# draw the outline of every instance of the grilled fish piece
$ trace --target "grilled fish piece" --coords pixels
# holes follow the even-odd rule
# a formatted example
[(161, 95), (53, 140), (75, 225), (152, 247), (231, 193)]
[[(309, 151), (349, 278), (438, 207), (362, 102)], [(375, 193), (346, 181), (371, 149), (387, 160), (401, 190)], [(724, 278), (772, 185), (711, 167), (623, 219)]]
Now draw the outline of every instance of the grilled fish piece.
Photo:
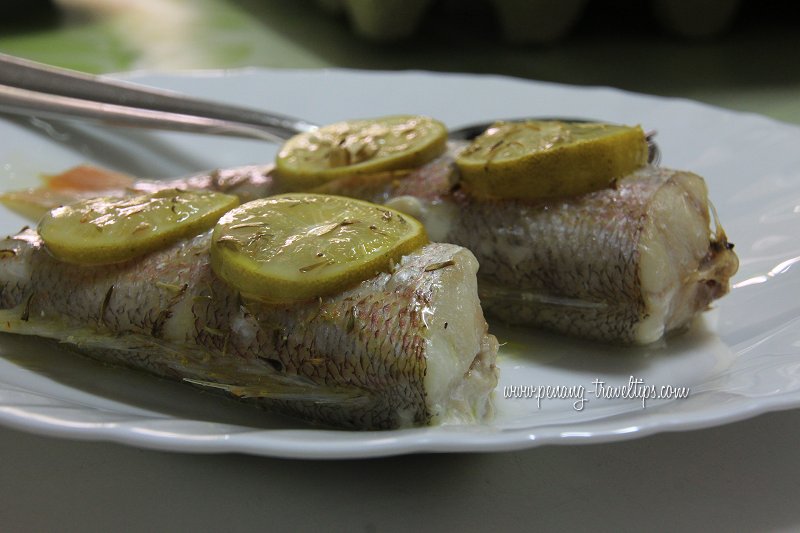
[(459, 244), (472, 250), (481, 265), (479, 276), (481, 300), (485, 313), (510, 324), (531, 325), (587, 339), (626, 344), (644, 344), (657, 341), (669, 332), (686, 328), (696, 315), (730, 290), (729, 280), (738, 270), (738, 259), (717, 219), (703, 179), (694, 173), (647, 166), (618, 181), (614, 187), (582, 195), (537, 201), (477, 201), (460, 191), (451, 153), (401, 179), (388, 176), (370, 181), (357, 177), (327, 184), (321, 192), (352, 195), (391, 206), (415, 216), (425, 224), (431, 239)]
[[(481, 265), (479, 276), (481, 302), (486, 314), (508, 323), (544, 328), (581, 338), (626, 344), (644, 344), (659, 340), (668, 332), (685, 328), (697, 314), (730, 290), (729, 280), (738, 270), (738, 259), (715, 216), (703, 178), (692, 173), (648, 166), (618, 181), (615, 187), (575, 197), (542, 201), (478, 201), (461, 192), (454, 156), (461, 146), (453, 144), (445, 155), (412, 172), (392, 172), (341, 178), (318, 188), (314, 192), (345, 195), (388, 205), (421, 219), (433, 241), (451, 242), (471, 249)], [(124, 190), (148, 191), (166, 187), (208, 188), (238, 195), (245, 201), (283, 191), (272, 178), (272, 166), (252, 166), (201, 174), (178, 180), (146, 181), (114, 176), (116, 187), (125, 182)], [(84, 168), (57, 177), (48, 190), (5, 197), (7, 202), (30, 206), (33, 211), (51, 207), (55, 197), (97, 193), (95, 185), (82, 192)]]
[(648, 167), (620, 180), (614, 188), (566, 199), (532, 204), (513, 202), (501, 209), (493, 203), (471, 204), (469, 216), (463, 208), (457, 212), (446, 238), (474, 250), (481, 263), (481, 295), (485, 312), (513, 324), (534, 324), (564, 333), (595, 340), (640, 344), (658, 341), (665, 333), (687, 327), (696, 315), (729, 291), (729, 280), (738, 268), (738, 260), (719, 223), (711, 230), (711, 215), (704, 181), (696, 174)]
[(383, 273), (339, 295), (296, 305), (272, 306), (246, 300), (214, 275), (209, 265), (210, 231), (149, 255), (120, 264), (108, 266), (69, 265), (50, 257), (37, 233), (29, 229), (0, 241), (0, 331), (55, 338), (94, 358), (223, 391), (313, 423), (339, 428), (382, 429), (442, 423), (470, 423), (487, 419), (492, 413), (491, 393), (497, 382), (497, 341), (487, 330), (477, 295), (476, 260), (468, 250), (451, 244), (431, 244), (405, 257), (392, 273)]

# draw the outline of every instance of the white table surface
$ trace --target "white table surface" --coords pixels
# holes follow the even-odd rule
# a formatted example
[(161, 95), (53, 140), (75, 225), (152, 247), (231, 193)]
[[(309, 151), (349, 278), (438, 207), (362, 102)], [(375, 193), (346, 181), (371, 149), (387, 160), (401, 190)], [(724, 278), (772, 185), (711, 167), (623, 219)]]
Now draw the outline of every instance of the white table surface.
[(705, 430), (659, 435), (620, 443), (577, 446), (551, 446), (514, 453), (417, 455), (367, 460), (329, 461), (286, 460), (237, 455), (199, 455), (157, 452), (113, 444), (60, 440), (0, 428), (0, 529), (7, 531), (453, 531), (529, 531), (554, 529), (568, 531), (796, 531), (800, 520), (800, 460), (800, 410), (791, 410)]

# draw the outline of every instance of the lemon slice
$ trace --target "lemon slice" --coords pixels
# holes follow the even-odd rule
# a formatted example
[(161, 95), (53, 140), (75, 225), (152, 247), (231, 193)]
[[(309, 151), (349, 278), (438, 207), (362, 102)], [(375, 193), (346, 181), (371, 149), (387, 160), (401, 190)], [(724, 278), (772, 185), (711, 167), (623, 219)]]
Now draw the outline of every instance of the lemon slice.
[(400, 115), (373, 119), (346, 121), (324, 126), (315, 131), (294, 136), (283, 145), (276, 158), (276, 178), (285, 190), (307, 190), (343, 176), (410, 169), (420, 166), (442, 154), (446, 150), (447, 132), (443, 124), (429, 117)]
[(38, 229), (47, 249), (57, 258), (66, 262), (89, 265), (108, 264), (125, 261), (156, 250), (189, 235), (211, 228), (221, 215), (239, 204), (237, 197), (215, 192), (198, 192), (169, 189), (149, 194), (122, 198), (94, 198), (51, 210), (41, 219)]
[(476, 197), (533, 199), (580, 194), (612, 186), (614, 180), (628, 174), (647, 163), (648, 147), (645, 135), (641, 128), (590, 122), (584, 123), (553, 121), (530, 121), (517, 123), (497, 123), (476, 139), (459, 154), (456, 161), (465, 189)]
[(247, 296), (271, 303), (289, 303), (337, 293), (383, 271), (389, 271), (393, 262), (428, 242), (424, 228), (420, 222), (395, 210), (358, 200), (336, 196), (300, 193), (275, 196), (246, 203), (224, 215), (213, 231), (211, 254), (212, 267), (217, 275)]

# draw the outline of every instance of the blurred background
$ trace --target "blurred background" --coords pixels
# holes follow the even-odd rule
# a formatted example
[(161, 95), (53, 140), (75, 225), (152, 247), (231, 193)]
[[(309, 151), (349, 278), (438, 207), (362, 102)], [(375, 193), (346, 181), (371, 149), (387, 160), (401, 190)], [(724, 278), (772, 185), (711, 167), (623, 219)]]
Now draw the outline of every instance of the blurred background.
[(793, 54), (800, 46), (800, 9), (796, 2), (769, 0), (294, 0), (0, 0), (4, 12), (0, 22), (0, 52), (94, 73), (142, 69), (175, 70), (247, 67), (296, 68), (416, 69), (476, 73), (496, 73), (532, 79), (584, 85), (603, 85), (658, 95), (686, 97), (737, 110), (758, 112), (781, 120), (800, 123), (800, 69)]

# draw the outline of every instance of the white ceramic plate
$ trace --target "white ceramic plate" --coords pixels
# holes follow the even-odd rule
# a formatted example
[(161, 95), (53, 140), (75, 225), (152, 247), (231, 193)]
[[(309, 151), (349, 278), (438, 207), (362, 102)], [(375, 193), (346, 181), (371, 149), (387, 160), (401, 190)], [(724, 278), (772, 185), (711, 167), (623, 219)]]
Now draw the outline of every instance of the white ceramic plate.
[[(665, 166), (690, 169), (705, 176), (719, 215), (742, 260), (735, 289), (687, 335), (670, 340), (665, 346), (628, 350), (599, 346), (532, 332), (492, 328), (505, 345), (500, 355), (501, 379), (497, 394), (498, 415), (490, 425), (437, 427), (385, 432), (345, 432), (314, 429), (191, 388), (130, 371), (108, 368), (64, 351), (52, 342), (6, 335), (0, 337), (0, 421), (10, 426), (57, 436), (114, 441), (151, 448), (199, 452), (240, 452), (273, 456), (319, 458), (362, 457), (418, 452), (489, 451), (518, 449), (547, 444), (569, 444), (620, 440), (665, 431), (685, 430), (720, 424), (769, 411), (800, 406), (800, 264), (800, 134), (800, 129), (756, 116), (720, 110), (688, 101), (642, 96), (604, 88), (580, 88), (503, 78), (419, 73), (371, 73), (347, 71), (247, 71), (177, 75), (132, 75), (135, 80), (212, 99), (259, 107), (324, 123), (349, 118), (398, 113), (420, 113), (436, 116), (452, 127), (496, 117), (559, 115), (641, 124), (647, 129), (657, 129)], [(11, 189), (32, 185), (39, 174), (55, 172), (87, 161), (146, 176), (173, 176), (203, 169), (269, 161), (275, 153), (272, 146), (253, 141), (0, 119), (0, 188)], [(634, 398), (598, 398), (595, 381), (622, 388), (632, 380), (660, 391), (663, 386), (689, 387), (689, 397), (643, 400), (634, 392)], [(505, 387), (517, 387), (522, 396), (548, 384), (584, 387), (582, 409), (576, 409), (576, 399), (503, 398)], [(0, 211), (0, 232), (13, 233), (26, 222), (6, 211)]]

